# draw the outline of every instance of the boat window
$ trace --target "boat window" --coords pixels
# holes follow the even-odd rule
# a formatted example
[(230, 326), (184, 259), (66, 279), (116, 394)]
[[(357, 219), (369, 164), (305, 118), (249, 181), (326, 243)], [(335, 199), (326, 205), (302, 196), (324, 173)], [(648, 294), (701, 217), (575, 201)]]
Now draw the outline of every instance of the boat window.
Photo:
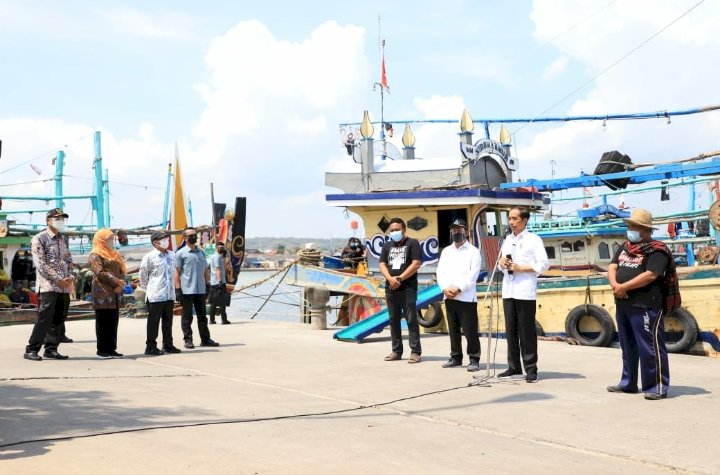
[(612, 245), (613, 255), (617, 253), (620, 248), (620, 244), (614, 241)]
[(553, 246), (545, 246), (545, 249), (548, 259), (555, 259), (555, 247)]
[(561, 244), (561, 251), (566, 252), (571, 252), (572, 250), (572, 245), (570, 242), (566, 241)]
[(610, 252), (609, 247), (607, 243), (603, 241), (599, 243), (598, 248), (598, 252), (600, 260), (601, 259), (610, 259)]
[(585, 248), (585, 243), (581, 240), (577, 240), (579, 241), (575, 241), (573, 245), (573, 250), (577, 252), (578, 251), (583, 251)]

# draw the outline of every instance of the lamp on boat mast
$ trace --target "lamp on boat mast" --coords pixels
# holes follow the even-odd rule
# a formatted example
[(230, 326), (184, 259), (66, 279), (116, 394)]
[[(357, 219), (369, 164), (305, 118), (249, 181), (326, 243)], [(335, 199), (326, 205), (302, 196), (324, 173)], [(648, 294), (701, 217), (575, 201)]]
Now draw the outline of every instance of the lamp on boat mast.
[(415, 159), (415, 146), (414, 148), (415, 141), (415, 137), (411, 130), (410, 125), (406, 124), (404, 132), (402, 137), (403, 149), (403, 155), (404, 159), (408, 160)]
[(460, 121), (460, 127), (461, 131), (460, 135), (463, 139), (466, 144), (472, 145), (472, 138), (474, 127), (474, 123), (466, 107), (463, 111)]
[(363, 120), (360, 129), (360, 133), (363, 139), (363, 144), (361, 156), (361, 168), (362, 180), (365, 191), (370, 191), (370, 179), (371, 175), (374, 171), (374, 142), (373, 138), (374, 128), (369, 118), (369, 114), (367, 110), (365, 110)]

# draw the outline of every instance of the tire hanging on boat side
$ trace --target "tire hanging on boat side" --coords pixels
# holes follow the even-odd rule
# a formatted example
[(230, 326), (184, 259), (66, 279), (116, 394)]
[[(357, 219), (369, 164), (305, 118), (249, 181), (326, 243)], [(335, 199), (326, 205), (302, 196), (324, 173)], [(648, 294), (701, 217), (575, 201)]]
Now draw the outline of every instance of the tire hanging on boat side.
[(699, 327), (692, 313), (683, 307), (680, 307), (673, 313), (664, 317), (665, 318), (676, 318), (682, 324), (683, 330), (682, 337), (676, 342), (666, 342), (666, 348), (669, 353), (677, 353), (687, 351), (694, 345), (697, 340), (699, 332)]
[[(612, 340), (615, 330), (613, 320), (605, 308), (595, 304), (589, 304), (585, 305), (580, 305), (572, 309), (567, 315), (565, 325), (567, 336), (576, 340), (583, 346), (605, 347), (609, 345)], [(586, 316), (593, 318), (599, 323), (600, 331), (597, 337), (593, 338), (589, 338), (583, 335), (579, 329), (579, 323)]]
[(418, 324), (426, 328), (431, 328), (437, 326), (441, 322), (444, 317), (444, 313), (441, 306), (441, 302), (433, 302), (428, 306), (433, 309), (433, 313), (432, 318), (428, 319), (425, 318), (421, 310), (417, 308), (418, 320)]

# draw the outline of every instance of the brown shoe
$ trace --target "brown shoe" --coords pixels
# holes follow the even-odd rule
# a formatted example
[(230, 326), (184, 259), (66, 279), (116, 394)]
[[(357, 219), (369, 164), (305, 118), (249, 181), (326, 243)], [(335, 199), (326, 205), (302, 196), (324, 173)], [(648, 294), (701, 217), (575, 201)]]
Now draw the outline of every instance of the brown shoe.
[(400, 355), (396, 353), (392, 352), (383, 359), (386, 361), (392, 361), (401, 360), (401, 355)]
[(413, 364), (421, 362), (421, 356), (413, 353), (410, 357), (408, 361), (409, 364)]

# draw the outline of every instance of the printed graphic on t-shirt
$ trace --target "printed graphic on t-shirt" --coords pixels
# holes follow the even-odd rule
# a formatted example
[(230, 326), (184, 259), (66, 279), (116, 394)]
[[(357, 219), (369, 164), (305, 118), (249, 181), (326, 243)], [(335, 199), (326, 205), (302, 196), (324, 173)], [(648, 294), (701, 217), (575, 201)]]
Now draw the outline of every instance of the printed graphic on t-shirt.
[(643, 255), (633, 256), (629, 255), (623, 250), (618, 257), (618, 266), (630, 269), (635, 269), (639, 268), (642, 264), (643, 259)]
[(398, 270), (402, 268), (406, 261), (406, 257), (407, 253), (406, 251), (407, 247), (405, 245), (400, 247), (394, 247), (390, 248), (388, 258), (388, 263), (390, 264), (390, 268), (394, 270)]

